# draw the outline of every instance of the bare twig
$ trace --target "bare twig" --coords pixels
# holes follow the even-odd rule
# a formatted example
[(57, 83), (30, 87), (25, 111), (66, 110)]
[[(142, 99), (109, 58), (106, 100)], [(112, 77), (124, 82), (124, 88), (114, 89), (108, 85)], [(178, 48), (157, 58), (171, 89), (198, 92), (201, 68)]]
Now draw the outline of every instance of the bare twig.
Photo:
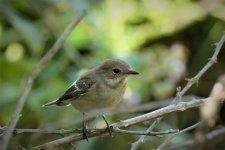
[[(130, 106), (116, 107), (118, 108), (111, 110), (113, 111), (109, 111), (107, 107), (107, 109), (98, 109), (97, 113), (96, 111), (92, 113), (91, 113), (85, 117), (85, 120), (88, 120), (94, 117), (102, 114), (103, 113), (108, 112), (107, 116), (115, 114), (130, 113), (148, 111), (155, 110), (155, 109), (167, 106), (169, 104), (170, 104), (173, 99), (171, 98), (169, 99), (167, 99), (154, 102), (150, 102), (138, 105), (134, 107), (135, 106)], [(83, 121), (83, 117), (79, 116), (81, 117), (75, 117), (77, 118), (70, 120), (72, 119), (56, 122), (51, 123), (44, 125), (47, 127), (52, 129), (56, 129), (61, 128), (66, 126), (70, 126), (75, 124), (80, 123)], [(190, 99), (200, 99), (201, 97), (194, 96), (192, 95), (187, 95), (189, 96), (185, 96), (181, 99), (184, 101), (190, 101)]]
[(174, 137), (178, 136), (183, 133), (193, 129), (200, 125), (200, 122), (199, 122), (195, 124), (180, 131), (174, 134), (165, 140), (157, 149), (158, 150), (162, 150), (168, 143), (169, 145), (169, 143)]
[[(44, 148), (48, 146), (58, 146), (64, 144), (70, 143), (76, 141), (78, 141), (84, 139), (83, 134), (74, 134), (69, 136), (53, 141), (51, 141), (47, 143), (34, 147), (32, 148), (36, 149), (40, 149)], [(126, 130), (122, 130), (118, 128), (112, 128), (112, 131), (118, 133), (126, 134), (139, 135), (157, 136), (160, 135), (170, 134), (178, 132), (180, 130), (170, 130), (159, 132), (148, 132), (150, 133), (145, 132), (133, 131)], [(104, 129), (88, 129), (88, 138), (97, 136), (102, 135), (100, 136), (107, 135), (110, 133), (107, 130), (107, 128), (102, 128)]]
[(170, 105), (156, 110), (133, 118), (122, 121), (118, 122), (120, 123), (111, 124), (114, 126), (116, 125), (117, 126), (120, 128), (124, 128), (130, 126), (146, 121), (160, 117), (161, 117), (167, 114), (177, 111), (184, 111), (184, 110), (196, 107), (198, 107), (207, 101), (210, 98), (206, 98), (204, 99), (195, 99), (191, 101), (187, 102), (181, 102), (176, 104), (172, 104)]
[(116, 133), (130, 134), (134, 135), (138, 135), (153, 136), (157, 136), (162, 135), (176, 133), (180, 131), (177, 129), (173, 130), (175, 129), (165, 130), (167, 131), (153, 132), (144, 132), (136, 131), (124, 130), (117, 128), (113, 128), (112, 131)]
[[(63, 130), (65, 129), (58, 130), (54, 130), (38, 129), (14, 129), (13, 132), (15, 134), (21, 134), (25, 133), (27, 134), (31, 133), (46, 134), (64, 134), (77, 133), (81, 133), (81, 131), (79, 130), (73, 129), (75, 130)], [(0, 133), (6, 130), (7, 128), (8, 127), (4, 127), (0, 129)]]
[[(83, 131), (82, 129), (64, 130), (65, 129), (58, 130), (54, 130), (36, 129), (14, 129), (13, 133), (16, 134), (26, 134), (34, 133), (43, 134), (57, 134), (62, 135), (78, 133), (83, 133)], [(175, 129), (165, 130), (167, 131), (153, 132), (144, 132), (138, 131), (124, 130), (117, 128), (112, 128), (111, 130), (116, 133), (130, 134), (137, 135), (157, 136), (159, 135), (170, 134), (178, 132), (180, 130)], [(106, 128), (97, 128), (93, 129), (89, 128), (88, 130), (87, 128), (87, 132), (91, 133), (92, 132), (105, 132), (106, 130)], [(0, 133), (5, 130), (7, 129), (5, 128), (1, 128), (0, 131)]]
[[(207, 134), (206, 135), (205, 137), (207, 141), (209, 141), (213, 143), (216, 141), (218, 142), (221, 141), (219, 142), (224, 142), (225, 136), (225, 127), (218, 129), (212, 131)], [(173, 145), (168, 149), (171, 150), (180, 149), (185, 148), (185, 147), (189, 149), (194, 145), (195, 141), (195, 139), (192, 139), (188, 140), (183, 143), (175, 145)]]
[[(112, 126), (112, 130), (115, 132), (125, 133), (124, 130), (119, 129), (121, 128), (125, 128), (142, 122), (157, 118), (165, 115), (172, 112), (179, 111), (184, 111), (184, 110), (196, 107), (198, 107), (202, 104), (208, 100), (208, 98), (204, 99), (200, 99), (196, 100), (196, 99), (189, 102), (182, 102), (172, 105), (167, 106), (149, 113), (139, 116), (129, 119), (112, 124), (109, 126)], [(56, 146), (60, 145), (77, 141), (82, 140), (83, 140), (83, 134), (75, 134), (59, 139), (40, 145), (35, 147), (35, 148), (39, 149), (43, 148), (47, 146)], [(94, 137), (98, 136), (109, 135), (107, 128), (105, 128), (101, 129), (89, 130), (88, 135), (87, 133), (88, 138)], [(135, 133), (139, 135), (146, 135), (146, 133), (154, 133), (152, 132), (146, 132), (130, 131), (126, 131), (125, 129), (127, 135), (128, 134), (133, 134)]]
[[(88, 120), (94, 117), (102, 114), (103, 113), (108, 112), (107, 116), (115, 114), (132, 113), (136, 112), (149, 111), (154, 109), (159, 108), (166, 106), (170, 103), (172, 99), (164, 99), (166, 100), (162, 100), (159, 102), (150, 102), (143, 104), (138, 105), (134, 107), (126, 106), (122, 106), (124, 107), (114, 109), (110, 111), (108, 108), (104, 109), (98, 109), (98, 111), (96, 111), (85, 116), (85, 120)], [(83, 117), (81, 116), (79, 117), (75, 117), (77, 118), (70, 120), (72, 119), (57, 122), (49, 123), (44, 126), (49, 127), (51, 127), (51, 129), (55, 129), (60, 128), (67, 126), (69, 126), (80, 123), (83, 121)], [(191, 99), (195, 96), (188, 96), (185, 98), (190, 99)]]
[[(136, 150), (138, 147), (140, 143), (144, 143), (145, 141), (145, 139), (146, 135), (142, 135), (136, 142), (132, 143), (131, 148), (131, 150)], [(152, 123), (150, 127), (146, 130), (146, 132), (150, 132), (154, 129), (152, 128), (155, 128), (155, 126), (157, 126), (159, 122), (161, 119), (162, 118), (157, 118), (157, 120)]]
[[(71, 142), (70, 144), (72, 148), (72, 149), (76, 150), (76, 149), (75, 145)], [(59, 134), (63, 137), (65, 137), (65, 135), (63, 134)]]
[(215, 44), (216, 48), (215, 46), (214, 52), (212, 57), (208, 59), (210, 60), (208, 62), (197, 74), (197, 75), (190, 79), (188, 79), (188, 82), (183, 89), (179, 92), (179, 96), (178, 96), (177, 95), (173, 102), (177, 102), (176, 101), (179, 97), (180, 96), (181, 97), (188, 91), (193, 84), (198, 83), (198, 81), (203, 74), (214, 64), (217, 62), (217, 58), (220, 51), (222, 47), (224, 42), (225, 42), (225, 33), (224, 33), (219, 42)]
[[(221, 49), (223, 44), (225, 41), (225, 33), (224, 33), (219, 42), (214, 45), (217, 47), (215, 47), (213, 55), (209, 60), (208, 62), (193, 78), (189, 79), (188, 78), (188, 82), (182, 90), (180, 89), (182, 88), (178, 87), (176, 96), (171, 103), (172, 104), (176, 103), (182, 100), (183, 95), (188, 91), (193, 84), (198, 83), (199, 78), (215, 63), (216, 63), (217, 59), (217, 57)], [(135, 142), (136, 148), (138, 147), (138, 143)], [(159, 123), (162, 118), (160, 119), (158, 119), (157, 122)], [(142, 140), (140, 141), (144, 141), (144, 137), (142, 135)], [(152, 127), (149, 127), (147, 130), (149, 131)], [(135, 150), (134, 148), (133, 150)]]
[(29, 93), (30, 93), (33, 83), (36, 78), (40, 73), (43, 68), (46, 64), (46, 63), (50, 61), (51, 59), (63, 44), (64, 43), (66, 39), (72, 31), (84, 17), (86, 15), (86, 11), (83, 11), (77, 19), (76, 19), (70, 24), (59, 38), (48, 52), (44, 56), (39, 62), (36, 66), (31, 74), (28, 78), (21, 95), (17, 103), (16, 108), (13, 114), (10, 122), (7, 127), (7, 129), (3, 134), (3, 139), (2, 146), (0, 143), (0, 149), (4, 150), (7, 149), (7, 148), (9, 141), (11, 138), (13, 130), (15, 127), (19, 119), (20, 114), (23, 108), (25, 102)]

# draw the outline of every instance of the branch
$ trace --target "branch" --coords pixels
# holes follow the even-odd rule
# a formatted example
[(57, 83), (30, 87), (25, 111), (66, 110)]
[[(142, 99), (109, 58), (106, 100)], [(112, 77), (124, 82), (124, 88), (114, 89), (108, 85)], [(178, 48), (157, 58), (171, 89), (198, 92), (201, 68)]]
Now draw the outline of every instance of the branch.
[(201, 105), (211, 98), (206, 98), (204, 99), (195, 99), (191, 101), (187, 102), (180, 102), (176, 104), (172, 104), (168, 106), (161, 108), (151, 112), (147, 113), (143, 115), (139, 116), (129, 119), (122, 121), (121, 121), (118, 123), (112, 124), (112, 126), (116, 126), (120, 128), (123, 128), (131, 126), (139, 123), (153, 119), (164, 116), (165, 115), (173, 112), (180, 111), (186, 111), (184, 110), (200, 106)]
[[(57, 130), (53, 130), (37, 129), (14, 129), (13, 132), (15, 134), (21, 134), (25, 133), (27, 134), (32, 133), (47, 134), (63, 134), (78, 133), (76, 132), (81, 133), (80, 129), (79, 132), (77, 129), (71, 130), (63, 130), (65, 129)], [(0, 128), (0, 133), (8, 129), (6, 128), (8, 127), (4, 127)]]
[[(145, 139), (146, 135), (142, 135), (139, 139), (131, 144), (131, 150), (136, 150), (140, 144), (145, 142)], [(162, 118), (157, 118), (157, 120), (152, 123), (150, 127), (146, 130), (146, 132), (150, 132), (157, 126), (161, 119)]]
[(197, 75), (190, 79), (188, 79), (188, 82), (184, 88), (178, 93), (177, 94), (176, 98), (174, 100), (175, 103), (178, 99), (178, 98), (183, 96), (190, 88), (193, 84), (198, 83), (198, 81), (202, 76), (211, 66), (217, 62), (217, 58), (220, 51), (222, 47), (224, 42), (225, 42), (225, 31), (219, 42), (214, 44), (216, 46), (214, 50), (213, 56), (211, 58), (210, 57), (208, 62), (197, 74)]
[[(83, 140), (83, 134), (74, 134), (60, 139), (43, 144), (32, 148), (35, 149), (42, 149), (46, 147), (57, 146), (64, 144), (71, 143), (75, 141)], [(174, 130), (172, 129), (164, 131), (158, 132), (144, 132), (136, 131), (122, 130), (118, 128), (112, 128), (111, 131), (117, 133), (127, 134), (136, 135), (140, 135), (157, 136), (162, 135), (175, 133), (179, 131), (180, 130)], [(108, 135), (109, 133), (106, 127), (101, 129), (88, 129), (87, 131), (88, 135), (88, 138), (97, 136), (101, 136)], [(79, 131), (82, 132), (82, 130)]]
[(6, 150), (9, 142), (11, 138), (13, 130), (15, 127), (19, 119), (21, 111), (22, 111), (23, 107), (28, 95), (30, 92), (33, 85), (34, 81), (36, 78), (40, 73), (43, 68), (51, 59), (59, 49), (62, 46), (69, 35), (78, 24), (84, 17), (86, 15), (86, 11), (82, 11), (82, 12), (79, 17), (72, 22), (66, 29), (63, 33), (51, 48), (44, 56), (39, 62), (34, 69), (31, 74), (28, 78), (24, 87), (21, 95), (17, 103), (16, 108), (13, 114), (10, 122), (8, 125), (7, 129), (3, 134), (3, 139), (2, 146), (0, 142), (0, 149), (5, 150)]
[[(205, 136), (206, 140), (214, 143), (216, 141), (224, 142), (225, 136), (225, 127), (219, 129), (217, 129), (210, 132)], [(173, 145), (168, 149), (171, 150), (186, 148), (185, 147), (190, 149), (195, 144), (195, 140), (193, 139), (189, 140), (188, 140), (181, 144)]]
[(180, 131), (177, 129), (173, 130), (175, 129), (165, 130), (167, 131), (153, 132), (146, 132), (134, 131), (126, 130), (122, 130), (118, 128), (112, 128), (112, 131), (116, 133), (130, 134), (134, 135), (138, 135), (153, 136), (157, 136), (162, 135), (176, 133)]
[[(82, 129), (64, 130), (65, 129), (58, 130), (54, 130), (36, 129), (14, 129), (13, 132), (15, 134), (28, 134), (32, 133), (45, 134), (57, 134), (61, 135), (78, 133), (83, 133), (83, 131)], [(112, 128), (111, 131), (115, 133), (129, 134), (134, 135), (142, 135), (153, 136), (157, 136), (162, 135), (176, 133), (180, 131), (177, 129), (172, 129), (164, 131), (156, 132), (146, 132), (136, 131), (126, 130), (122, 130), (118, 128)], [(90, 129), (91, 128), (87, 129), (87, 132), (91, 133), (92, 132), (104, 132), (108, 129), (106, 128), (102, 128)], [(0, 129), (0, 133), (7, 129), (4, 127)]]
[[(115, 114), (129, 113), (140, 112), (149, 112), (156, 109), (164, 107), (171, 103), (171, 101), (174, 99), (171, 98), (167, 99), (161, 100), (157, 102), (150, 102), (146, 103), (133, 106), (128, 106), (118, 107), (114, 109), (111, 112), (108, 108), (106, 109), (98, 109), (98, 111), (95, 111), (85, 116), (85, 120), (88, 120), (96, 116), (104, 114), (107, 112), (108, 113), (107, 116)], [(49, 124), (45, 124), (45, 127), (52, 129), (57, 129), (62, 128), (66, 126), (72, 126), (75, 124), (81, 123), (83, 121), (83, 117), (79, 116), (75, 118), (71, 120), (72, 119), (62, 121), (47, 123)], [(194, 95), (187, 95), (189, 96), (185, 96), (181, 99), (184, 101), (190, 101), (190, 99), (199, 99), (203, 97), (192, 96)]]
[[(98, 109), (98, 111), (96, 111), (92, 112), (86, 116), (85, 115), (85, 120), (88, 120), (94, 117), (102, 114), (106, 112), (108, 112), (107, 116), (115, 114), (133, 113), (136, 112), (150, 111), (155, 109), (167, 106), (172, 100), (173, 99), (164, 99), (166, 100), (161, 100), (158, 102), (150, 102), (146, 103), (133, 106), (128, 106), (118, 107), (112, 110), (110, 110), (107, 108), (102, 109)], [(83, 117), (81, 116), (79, 117), (77, 117), (71, 120), (72, 119), (56, 122), (52, 122), (45, 125), (47, 128), (51, 127), (51, 129), (61, 128), (67, 126), (69, 126), (80, 123), (83, 121)], [(198, 98), (194, 96), (186, 96), (188, 97), (184, 97), (189, 100), (193, 98)]]
[(199, 122), (195, 124), (182, 130), (181, 131), (174, 134), (165, 140), (157, 149), (157, 150), (161, 150), (166, 146), (168, 145), (171, 140), (177, 136), (178, 136), (183, 133), (193, 129), (199, 126), (200, 124), (200, 122)]
[[(112, 131), (115, 132), (117, 132), (129, 134), (134, 134), (134, 132), (137, 134), (142, 135), (149, 135), (149, 133), (154, 133), (152, 132), (143, 132), (132, 131), (122, 130), (119, 128), (124, 128), (140, 123), (153, 119), (163, 116), (172, 112), (181, 111), (192, 108), (197, 107), (206, 102), (209, 98), (204, 98), (206, 99), (199, 99), (197, 100), (195, 99), (191, 101), (187, 102), (181, 102), (176, 104), (170, 105), (146, 114), (129, 119), (115, 123), (110, 125), (112, 127)], [(39, 149), (41, 149), (47, 146), (57, 146), (77, 141), (83, 140), (83, 134), (75, 134), (62, 138), (34, 147), (34, 148)], [(107, 128), (105, 128), (101, 129), (89, 130), (88, 135), (87, 133), (88, 138), (99, 136), (109, 135)]]
[[(182, 90), (181, 91), (181, 87), (179, 87), (177, 88), (177, 92), (176, 96), (171, 103), (172, 104), (176, 103), (180, 101), (181, 101), (181, 100), (183, 96), (190, 88), (193, 84), (198, 83), (199, 78), (215, 63), (216, 63), (217, 59), (217, 57), (221, 49), (223, 44), (225, 41), (225, 33), (224, 33), (219, 42), (213, 45), (215, 45), (216, 46), (214, 50), (213, 56), (211, 57), (206, 65), (192, 78), (188, 80), (188, 82)], [(157, 125), (161, 120), (162, 118), (161, 118), (157, 120)], [(140, 137), (142, 138), (141, 141), (144, 141), (145, 136)], [(151, 126), (146, 130), (154, 129)], [(136, 150), (138, 146), (138, 143), (136, 143)], [(155, 121), (153, 124), (156, 123)], [(140, 141), (139, 139), (138, 141)], [(133, 150), (135, 150), (134, 148)]]

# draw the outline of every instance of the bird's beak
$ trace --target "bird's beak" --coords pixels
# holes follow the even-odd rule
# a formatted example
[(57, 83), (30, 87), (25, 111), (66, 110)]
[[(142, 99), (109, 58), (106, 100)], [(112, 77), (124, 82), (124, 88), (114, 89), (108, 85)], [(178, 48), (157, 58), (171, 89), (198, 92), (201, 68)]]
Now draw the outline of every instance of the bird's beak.
[(128, 71), (126, 74), (131, 75), (138, 75), (139, 73), (133, 70)]

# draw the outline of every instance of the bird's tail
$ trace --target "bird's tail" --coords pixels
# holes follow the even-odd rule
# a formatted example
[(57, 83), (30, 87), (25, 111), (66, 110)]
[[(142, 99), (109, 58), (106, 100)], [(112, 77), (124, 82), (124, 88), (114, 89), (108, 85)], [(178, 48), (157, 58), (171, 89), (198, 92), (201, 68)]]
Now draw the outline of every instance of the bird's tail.
[(55, 101), (52, 101), (41, 106), (44, 107), (53, 105), (57, 105), (57, 100), (53, 100)]

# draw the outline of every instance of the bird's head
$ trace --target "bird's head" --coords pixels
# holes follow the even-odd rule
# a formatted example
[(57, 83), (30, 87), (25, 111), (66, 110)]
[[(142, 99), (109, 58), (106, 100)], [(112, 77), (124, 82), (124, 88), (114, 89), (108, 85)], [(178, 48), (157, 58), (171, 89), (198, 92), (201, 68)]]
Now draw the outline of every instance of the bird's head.
[(139, 73), (133, 70), (132, 70), (130, 65), (124, 61), (119, 59), (111, 59), (106, 61), (100, 66), (99, 67), (99, 74), (109, 85), (113, 86), (119, 83), (127, 78), (127, 76), (132, 75), (138, 75)]

